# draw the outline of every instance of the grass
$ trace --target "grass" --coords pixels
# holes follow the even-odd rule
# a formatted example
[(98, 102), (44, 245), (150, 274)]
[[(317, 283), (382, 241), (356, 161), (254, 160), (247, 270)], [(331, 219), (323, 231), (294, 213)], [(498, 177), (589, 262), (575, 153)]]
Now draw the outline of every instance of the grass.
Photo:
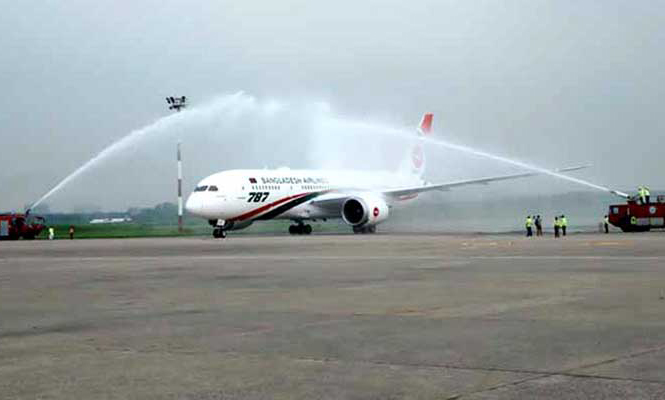
[[(206, 237), (212, 235), (212, 227), (206, 224), (199, 223), (186, 225), (182, 233), (178, 232), (177, 225), (170, 225), (127, 223), (120, 223), (116, 224), (87, 224), (75, 225), (75, 232), (74, 239), (121, 238), (164, 237)], [(289, 221), (260, 221), (245, 229), (230, 232), (231, 235), (282, 233), (288, 232), (288, 226), (292, 223)], [(326, 223), (311, 223), (316, 232), (334, 232), (341, 231), (339, 224), (332, 222)], [(69, 239), (68, 230), (69, 224), (54, 225), (56, 240)], [(47, 239), (48, 231), (44, 230), (37, 238), (41, 239)], [(348, 227), (342, 227), (344, 231), (348, 231)]]
[[(95, 224), (75, 225), (75, 239), (106, 238), (128, 238), (151, 237), (199, 236), (210, 234), (210, 229), (205, 226), (188, 227), (183, 233), (178, 232), (177, 226), (167, 225), (154, 225), (130, 223), (124, 223), (120, 224)], [(69, 225), (53, 225), (56, 239), (69, 239), (68, 231)], [(46, 239), (49, 231), (45, 230), (39, 236), (40, 239)]]

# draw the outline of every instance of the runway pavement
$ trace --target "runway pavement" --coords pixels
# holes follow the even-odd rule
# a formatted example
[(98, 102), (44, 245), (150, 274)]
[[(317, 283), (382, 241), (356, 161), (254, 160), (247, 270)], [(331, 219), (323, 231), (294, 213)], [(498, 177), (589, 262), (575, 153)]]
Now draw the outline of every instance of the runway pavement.
[(307, 237), (230, 237), (225, 241), (209, 239), (160, 239), (0, 242), (0, 398), (5, 399), (319, 399), (402, 399), (665, 398), (665, 233), (573, 235), (557, 241), (550, 237), (529, 239), (513, 235), (315, 235)]

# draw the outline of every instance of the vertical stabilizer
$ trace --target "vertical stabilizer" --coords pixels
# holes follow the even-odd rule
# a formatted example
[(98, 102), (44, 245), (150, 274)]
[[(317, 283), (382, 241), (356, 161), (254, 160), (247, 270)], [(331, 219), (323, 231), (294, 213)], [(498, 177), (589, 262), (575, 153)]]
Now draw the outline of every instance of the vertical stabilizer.
[(415, 176), (421, 180), (422, 180), (424, 175), (426, 162), (422, 137), (423, 138), (428, 136), (432, 133), (433, 113), (425, 113), (422, 118), (420, 124), (418, 125), (417, 132), (419, 139), (415, 139), (414, 142), (402, 163), (400, 169), (400, 173)]
[(433, 121), (433, 114), (431, 113), (427, 113), (423, 115), (421, 122), (418, 128), (418, 131), (420, 135), (426, 136), (431, 134), (432, 125)]

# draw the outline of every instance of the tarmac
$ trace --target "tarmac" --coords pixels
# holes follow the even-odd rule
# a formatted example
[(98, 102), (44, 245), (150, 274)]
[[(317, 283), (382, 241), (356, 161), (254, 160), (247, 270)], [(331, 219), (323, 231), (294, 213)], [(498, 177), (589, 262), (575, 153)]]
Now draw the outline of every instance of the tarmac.
[(665, 399), (665, 235), (656, 232), (643, 234), (579, 234), (556, 240), (550, 237), (529, 239), (516, 235), (456, 235), (402, 234), (233, 237), (223, 240), (197, 238), (0, 242), (0, 399), (527, 399), (540, 398)]

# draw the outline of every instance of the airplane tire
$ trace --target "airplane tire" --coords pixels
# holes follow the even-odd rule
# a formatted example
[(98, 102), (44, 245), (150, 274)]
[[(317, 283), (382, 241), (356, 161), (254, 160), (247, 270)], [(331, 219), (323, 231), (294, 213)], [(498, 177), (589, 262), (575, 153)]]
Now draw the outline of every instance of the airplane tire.
[(364, 234), (375, 233), (376, 231), (376, 226), (374, 225), (368, 225), (364, 226), (354, 226), (352, 227), (354, 235), (355, 234)]
[(311, 225), (307, 225), (300, 224), (296, 225), (290, 225), (289, 228), (289, 233), (292, 235), (311, 234), (312, 230), (312, 229)]

